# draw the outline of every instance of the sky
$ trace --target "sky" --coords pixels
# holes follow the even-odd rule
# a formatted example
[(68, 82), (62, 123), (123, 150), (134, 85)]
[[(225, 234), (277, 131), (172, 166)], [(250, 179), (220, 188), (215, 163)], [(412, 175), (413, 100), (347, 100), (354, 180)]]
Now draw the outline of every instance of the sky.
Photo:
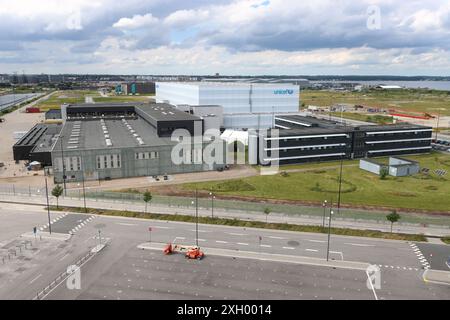
[(205, 75), (218, 73), (225, 75), (421, 75), (450, 76), (450, 0), (411, 0), (407, 1), (373, 0), (319, 0), (311, 1), (289, 0), (120, 0), (0, 0), (0, 73), (58, 73), (165, 74)]

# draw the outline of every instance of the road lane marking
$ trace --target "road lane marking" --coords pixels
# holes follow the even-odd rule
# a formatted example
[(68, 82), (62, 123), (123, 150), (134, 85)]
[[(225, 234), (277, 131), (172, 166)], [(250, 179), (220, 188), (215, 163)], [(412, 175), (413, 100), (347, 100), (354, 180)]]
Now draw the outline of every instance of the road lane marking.
[(323, 240), (307, 240), (311, 242), (321, 243), (325, 243), (327, 241)]
[(239, 242), (236, 244), (241, 245), (247, 246), (250, 244), (246, 243), (241, 243)]
[(305, 249), (305, 251), (314, 252), (318, 252), (318, 250), (314, 249)]
[(286, 238), (274, 236), (268, 236), (268, 238), (274, 239), (278, 239), (283, 240), (281, 239), (286, 239)]
[[(61, 258), (58, 260), (61, 261), (66, 258), (69, 254), (68, 253), (66, 254)], [(87, 240), (88, 240), (88, 239), (87, 238)]]
[(125, 226), (137, 226), (137, 224), (124, 223), (120, 223), (116, 222), (115, 224)]
[[(209, 233), (213, 231), (202, 230), (198, 230), (199, 234), (200, 233)], [(194, 232), (198, 231), (194, 229), (191, 230), (187, 230), (189, 231)]]
[(269, 245), (262, 244), (259, 246), (264, 247), (270, 248), (273, 246)]
[(296, 248), (292, 247), (281, 247), (284, 249), (294, 250)]
[(174, 229), (172, 227), (158, 226), (153, 227), (156, 229), (156, 228), (163, 229)]
[(225, 244), (229, 242), (218, 240), (216, 240), (216, 243), (221, 243)]
[(354, 246), (367, 247), (374, 247), (375, 245), (366, 244), (352, 243), (343, 243), (345, 244)]
[(226, 234), (238, 236), (245, 236), (245, 234), (239, 233), (226, 233)]
[(42, 275), (43, 274), (39, 274), (39, 275), (30, 281), (29, 284), (31, 284), (41, 277)]

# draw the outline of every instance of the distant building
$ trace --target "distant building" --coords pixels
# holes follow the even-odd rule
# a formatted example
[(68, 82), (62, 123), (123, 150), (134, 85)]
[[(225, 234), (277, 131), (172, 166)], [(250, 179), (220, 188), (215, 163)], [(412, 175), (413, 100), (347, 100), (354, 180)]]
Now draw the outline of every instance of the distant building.
[(117, 85), (115, 90), (116, 94), (133, 95), (139, 94), (140, 95), (151, 94), (155, 94), (155, 83), (153, 82), (132, 82), (128, 83), (124, 83)]
[(269, 128), (273, 126), (273, 115), (279, 113), (295, 113), (299, 112), (299, 86), (290, 84), (246, 83), (210, 82), (157, 82), (156, 87), (156, 100), (178, 106), (188, 105), (193, 106), (215, 105), (223, 107), (223, 127), (237, 129), (254, 129)]
[(395, 85), (378, 85), (374, 88), (379, 89), (388, 90), (392, 90), (403, 89), (403, 87)]

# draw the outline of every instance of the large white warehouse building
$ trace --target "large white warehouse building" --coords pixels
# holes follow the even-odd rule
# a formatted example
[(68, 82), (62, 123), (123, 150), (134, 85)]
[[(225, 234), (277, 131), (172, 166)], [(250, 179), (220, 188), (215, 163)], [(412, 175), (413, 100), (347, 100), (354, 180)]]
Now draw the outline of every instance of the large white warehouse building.
[(299, 110), (299, 86), (290, 84), (270, 84), (236, 83), (190, 82), (185, 83), (175, 82), (158, 82), (156, 85), (156, 98), (158, 102), (166, 102), (177, 106), (186, 105), (196, 106), (217, 105), (222, 106), (223, 110), (223, 126), (226, 128), (233, 128), (237, 129), (248, 128), (268, 128), (273, 126), (273, 114), (288, 113), (297, 113)]

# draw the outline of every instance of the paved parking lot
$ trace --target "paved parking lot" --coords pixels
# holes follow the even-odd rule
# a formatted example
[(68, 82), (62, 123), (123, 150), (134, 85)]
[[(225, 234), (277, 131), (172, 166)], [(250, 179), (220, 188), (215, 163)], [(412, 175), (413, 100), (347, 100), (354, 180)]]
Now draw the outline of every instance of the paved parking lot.
[[(366, 286), (367, 277), (363, 271), (341, 270), (329, 268), (277, 263), (267, 261), (236, 259), (221, 257), (210, 256), (201, 261), (185, 259), (181, 254), (166, 256), (159, 252), (146, 251), (135, 248), (125, 254), (119, 261), (76, 294), (76, 299), (328, 299), (374, 299), (374, 295)], [(48, 299), (59, 299), (72, 298), (75, 293), (61, 286), (50, 295)], [(101, 257), (97, 257), (98, 260), (86, 266), (82, 271), (82, 275), (91, 272), (95, 272), (95, 264), (100, 263)]]

